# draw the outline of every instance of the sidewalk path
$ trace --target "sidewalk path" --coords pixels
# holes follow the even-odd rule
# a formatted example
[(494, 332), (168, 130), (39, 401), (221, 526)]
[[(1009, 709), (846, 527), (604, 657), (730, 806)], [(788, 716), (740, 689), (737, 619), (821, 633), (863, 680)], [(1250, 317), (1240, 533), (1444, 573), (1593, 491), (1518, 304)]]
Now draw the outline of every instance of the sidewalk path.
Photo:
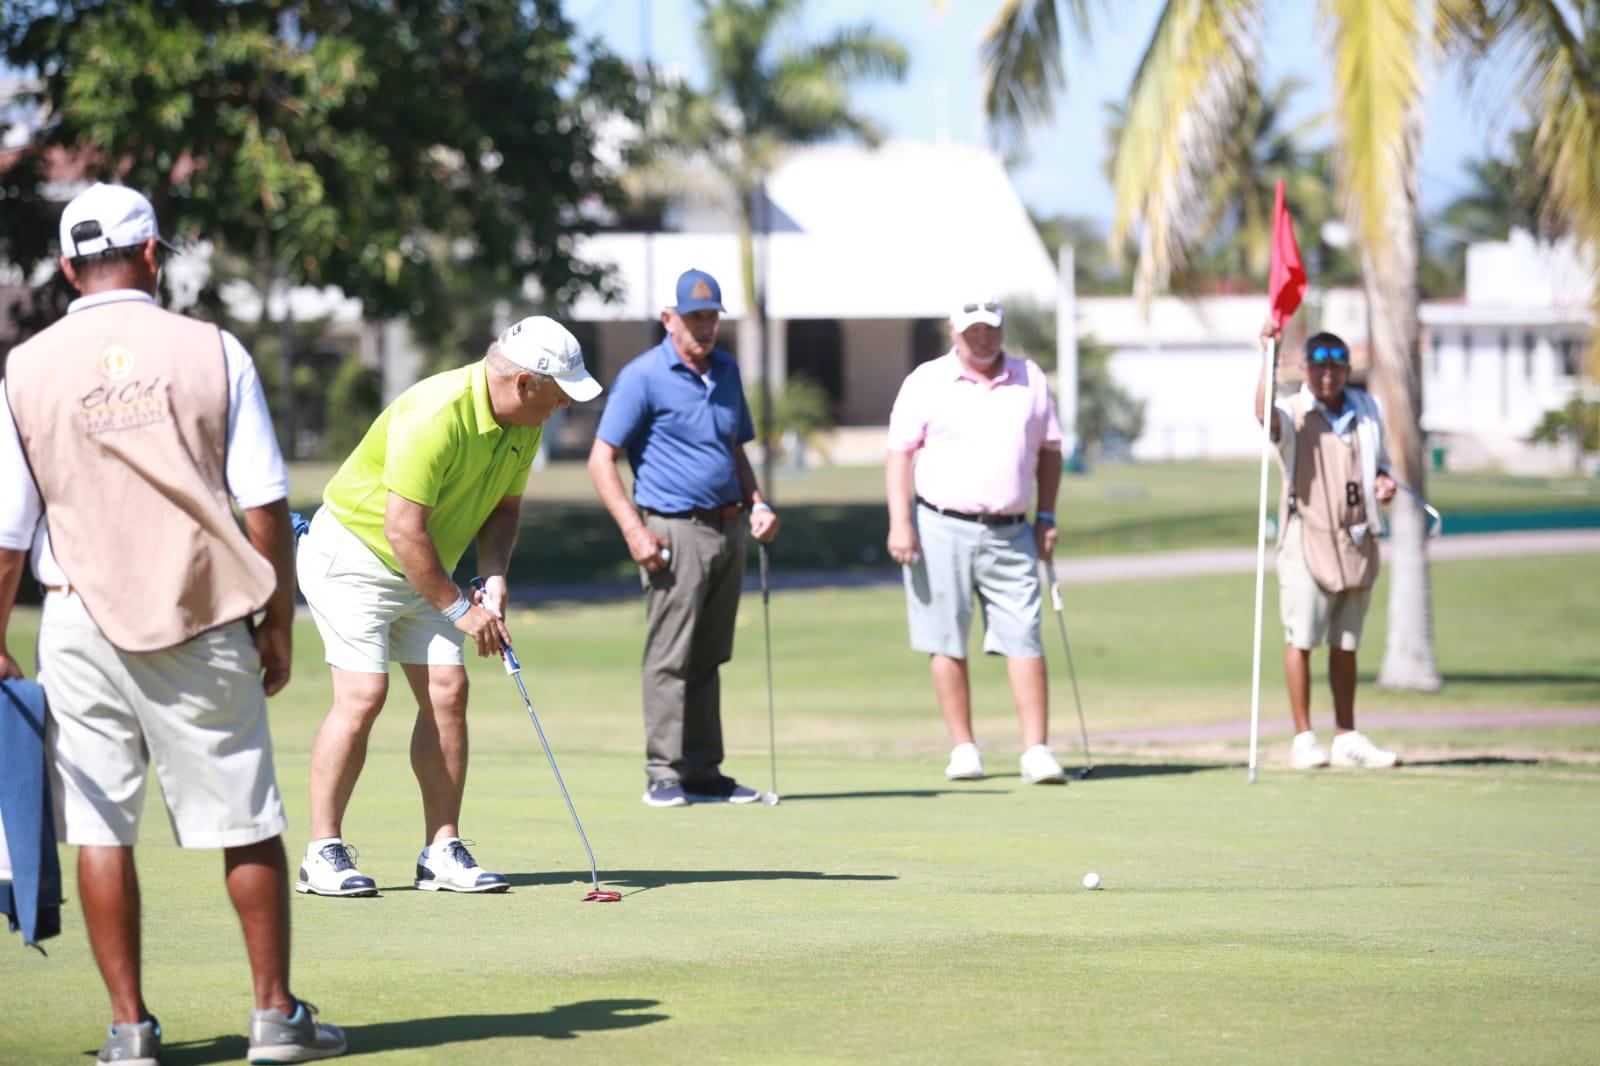
[[(1205, 575), (1253, 573), (1256, 561), (1255, 547), (1058, 558), (1055, 568), (1059, 580), (1067, 584), (1168, 578)], [(1430, 558), (1436, 561), (1564, 554), (1600, 553), (1600, 529), (1465, 534), (1436, 539), (1430, 545)], [(638, 597), (641, 589), (636, 579), (605, 582), (521, 585), (512, 588), (512, 603), (527, 606), (561, 601), (598, 602)], [(806, 571), (773, 571), (771, 578), (773, 589), (864, 588), (901, 584), (900, 570), (886, 567), (872, 570)], [(758, 588), (753, 565), (746, 581), (746, 590)], [(1273, 566), (1269, 548), (1268, 567)]]
[[(1058, 579), (1064, 583), (1080, 583), (1177, 577), (1218, 574), (1254, 573), (1257, 551), (1252, 547), (1176, 551), (1171, 552), (1060, 559), (1055, 566)], [(1437, 561), (1600, 552), (1600, 529), (1582, 529), (1470, 534), (1435, 539), (1429, 547), (1430, 560)], [(1273, 566), (1270, 544), (1267, 567)]]
[[(1391, 730), (1481, 729), (1488, 730), (1600, 724), (1600, 708), (1551, 709), (1547, 708), (1495, 708), (1491, 709), (1445, 711), (1437, 713), (1363, 711), (1359, 726)], [(1230, 722), (1183, 725), (1131, 730), (1109, 731), (1092, 735), (1093, 742), (1138, 744), (1155, 743), (1187, 744), (1201, 742), (1247, 741), (1249, 736), (1248, 719)], [(1261, 721), (1261, 735), (1266, 736), (1287, 735), (1293, 728), (1286, 718), (1282, 721)]]

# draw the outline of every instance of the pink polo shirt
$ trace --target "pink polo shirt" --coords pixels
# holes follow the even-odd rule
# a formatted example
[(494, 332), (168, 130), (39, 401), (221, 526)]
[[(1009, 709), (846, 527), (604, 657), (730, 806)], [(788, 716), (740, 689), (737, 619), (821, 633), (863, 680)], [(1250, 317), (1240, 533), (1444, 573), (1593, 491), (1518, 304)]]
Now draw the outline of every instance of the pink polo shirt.
[(972, 513), (1015, 514), (1027, 512), (1034, 503), (1039, 450), (1061, 450), (1061, 433), (1045, 375), (1036, 363), (1003, 355), (1005, 369), (993, 380), (966, 371), (954, 351), (917, 367), (903, 382), (891, 413), (888, 442), (890, 451), (921, 452), (914, 469), (915, 493), (938, 507)]

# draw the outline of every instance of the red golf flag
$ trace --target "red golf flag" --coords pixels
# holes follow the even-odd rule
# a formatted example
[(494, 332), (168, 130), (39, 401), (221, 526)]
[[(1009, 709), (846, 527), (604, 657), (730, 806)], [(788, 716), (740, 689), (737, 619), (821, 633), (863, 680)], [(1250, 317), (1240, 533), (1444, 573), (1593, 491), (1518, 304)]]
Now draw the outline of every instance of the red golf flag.
[(1273, 223), (1273, 234), (1268, 286), (1272, 317), (1280, 327), (1291, 317), (1302, 301), (1307, 285), (1307, 278), (1293, 229), (1293, 224), (1285, 203), (1284, 182), (1280, 179), (1276, 184)]

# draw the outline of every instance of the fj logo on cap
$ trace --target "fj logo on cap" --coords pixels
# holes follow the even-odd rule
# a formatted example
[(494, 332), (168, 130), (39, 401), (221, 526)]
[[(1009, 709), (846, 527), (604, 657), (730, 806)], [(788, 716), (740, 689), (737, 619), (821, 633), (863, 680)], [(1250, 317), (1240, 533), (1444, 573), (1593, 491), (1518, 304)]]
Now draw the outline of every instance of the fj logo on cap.
[(113, 346), (104, 350), (100, 358), (100, 368), (103, 375), (110, 381), (120, 381), (126, 379), (133, 371), (135, 360), (134, 353), (126, 347)]
[(713, 299), (713, 294), (711, 288), (707, 281), (703, 278), (697, 279), (691, 291), (691, 297), (695, 299)]

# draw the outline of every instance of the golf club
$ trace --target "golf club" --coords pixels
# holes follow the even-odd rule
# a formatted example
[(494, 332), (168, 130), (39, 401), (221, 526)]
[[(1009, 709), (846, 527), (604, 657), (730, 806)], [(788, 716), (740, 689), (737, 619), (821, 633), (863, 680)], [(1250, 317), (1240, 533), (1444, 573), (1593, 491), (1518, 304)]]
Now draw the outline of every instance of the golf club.
[[(622, 898), (619, 892), (601, 889), (595, 857), (565, 785), (524, 683), (520, 675), (521, 666), (509, 644), (502, 651), (502, 658), (506, 671), (514, 680), (526, 707), (588, 857), (593, 888), (584, 898), (584, 902), (618, 902)], [(481, 594), (485, 589), (485, 582), (480, 576), (472, 579), (472, 587)]]
[[(1093, 775), (1094, 769), (1084, 714), (1064, 617), (1064, 609), (1058, 583), (1053, 574), (1049, 574), (1052, 604), (1055, 612), (1067, 661), (1080, 729), (1085, 761), (1085, 766), (1074, 776), (1080, 780)], [(1039, 565), (1048, 571), (1046, 564), (1041, 560)]]
[(1394, 479), (1395, 486), (1412, 498), (1428, 516), (1430, 523), (1427, 536), (1430, 537), (1442, 536), (1442, 515), (1411, 487), (1398, 479)]
[(776, 782), (775, 721), (772, 668), (772, 643), (769, 604), (770, 587), (769, 570), (769, 553), (767, 544), (759, 543), (759, 564), (765, 637), (767, 697), (769, 724), (770, 790), (761, 796), (761, 801), (768, 806), (776, 806), (780, 803)]

